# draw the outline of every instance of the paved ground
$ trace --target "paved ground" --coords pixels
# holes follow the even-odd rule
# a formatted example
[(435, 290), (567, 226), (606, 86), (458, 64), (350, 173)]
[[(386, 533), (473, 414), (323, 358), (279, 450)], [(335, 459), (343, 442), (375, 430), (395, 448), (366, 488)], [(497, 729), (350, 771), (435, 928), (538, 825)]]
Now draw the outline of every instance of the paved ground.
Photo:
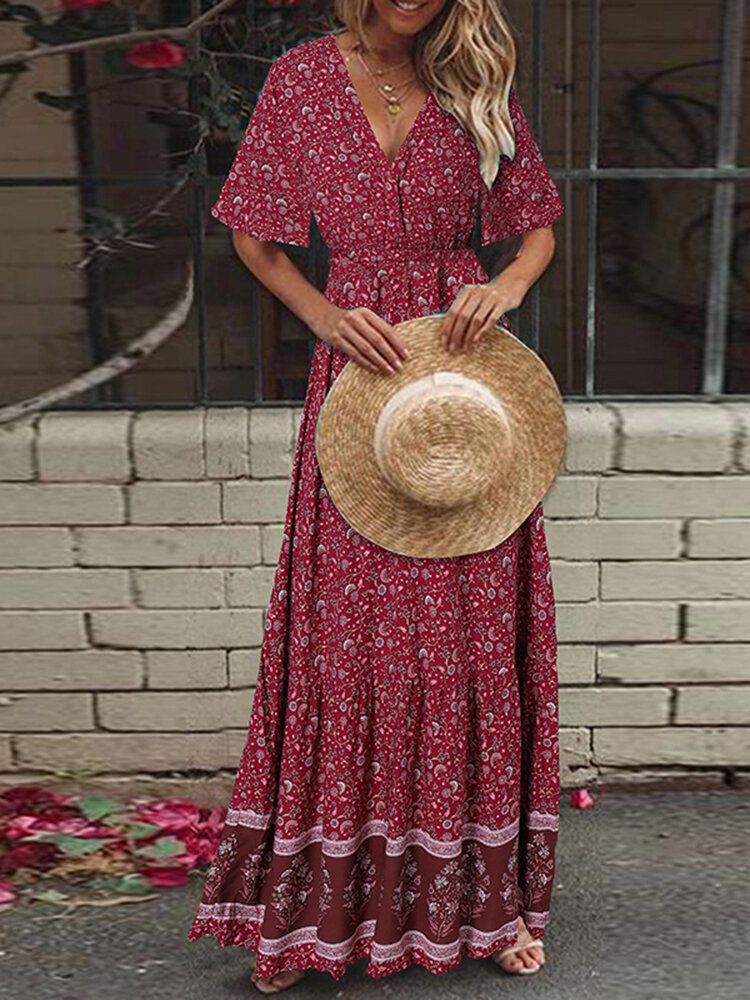
[[(301, 1000), (313, 997), (386, 998), (390, 1000), (451, 1000), (469, 995), (475, 1000), (515, 996), (545, 1000), (666, 1000), (738, 1000), (747, 995), (750, 965), (748, 906), (750, 879), (747, 845), (750, 798), (746, 791), (601, 793), (595, 809), (583, 813), (564, 808), (558, 853), (557, 892), (547, 942), (548, 963), (539, 974), (524, 979), (507, 977), (488, 960), (465, 959), (459, 967), (439, 977), (417, 966), (377, 981), (362, 972), (367, 959), (360, 960), (336, 983), (328, 973), (311, 972), (287, 994)], [(250, 956), (240, 948), (220, 948), (212, 938), (190, 943), (184, 938), (197, 900), (198, 883), (189, 890), (164, 890), (157, 901), (101, 911), (80, 910), (72, 917), (50, 921), (48, 908), (34, 907), (0, 914), (0, 997), (18, 1000), (117, 1000), (136, 997), (145, 1000), (226, 1000), (261, 996), (247, 980)]]

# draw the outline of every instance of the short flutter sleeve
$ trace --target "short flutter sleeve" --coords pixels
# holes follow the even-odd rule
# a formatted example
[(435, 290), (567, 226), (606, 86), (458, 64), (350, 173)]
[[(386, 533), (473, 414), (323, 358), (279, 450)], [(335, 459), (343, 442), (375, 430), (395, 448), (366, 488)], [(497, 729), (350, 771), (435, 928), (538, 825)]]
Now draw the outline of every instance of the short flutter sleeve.
[(563, 212), (564, 208), (556, 186), (546, 166), (528, 124), (514, 88), (510, 87), (508, 104), (511, 118), (514, 127), (516, 147), (514, 157), (501, 156), (498, 172), (489, 191), (483, 180), (480, 189), (481, 244), (485, 245), (519, 234), (550, 226)]
[(259, 239), (303, 246), (309, 246), (310, 201), (307, 186), (299, 165), (300, 152), (294, 136), (299, 137), (292, 128), (294, 107), (285, 90), (284, 71), (279, 56), (268, 71), (232, 164), (216, 202), (210, 209), (211, 215), (229, 227)]

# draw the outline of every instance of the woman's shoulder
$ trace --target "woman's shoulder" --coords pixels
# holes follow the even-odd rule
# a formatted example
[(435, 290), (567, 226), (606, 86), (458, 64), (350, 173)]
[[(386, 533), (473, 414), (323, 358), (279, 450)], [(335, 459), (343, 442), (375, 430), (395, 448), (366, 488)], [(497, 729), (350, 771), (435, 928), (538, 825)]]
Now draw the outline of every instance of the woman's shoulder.
[(293, 72), (307, 80), (311, 62), (317, 60), (323, 56), (329, 35), (322, 35), (303, 40), (291, 46), (275, 57), (268, 72), (289, 74)]

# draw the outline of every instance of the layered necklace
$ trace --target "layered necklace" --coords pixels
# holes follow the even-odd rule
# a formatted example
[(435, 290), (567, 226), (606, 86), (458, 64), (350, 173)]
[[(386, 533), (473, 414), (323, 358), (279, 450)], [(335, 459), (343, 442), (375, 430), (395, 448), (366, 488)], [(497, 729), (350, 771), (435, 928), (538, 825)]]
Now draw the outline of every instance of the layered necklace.
[(413, 89), (417, 76), (413, 75), (400, 83), (396, 85), (380, 81), (379, 77), (411, 64), (407, 60), (397, 65), (379, 69), (371, 68), (364, 56), (361, 43), (357, 40), (351, 48), (356, 53), (365, 71), (377, 90), (390, 116), (394, 119), (402, 112), (402, 102)]

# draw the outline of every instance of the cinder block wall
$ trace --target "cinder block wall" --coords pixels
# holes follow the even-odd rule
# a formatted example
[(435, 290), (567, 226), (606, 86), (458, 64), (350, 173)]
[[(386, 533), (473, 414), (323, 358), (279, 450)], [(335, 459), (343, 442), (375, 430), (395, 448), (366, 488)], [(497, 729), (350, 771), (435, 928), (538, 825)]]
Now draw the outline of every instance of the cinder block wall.
[[(242, 749), (255, 680), (265, 612), (280, 546), (292, 460), (302, 411), (298, 406), (100, 413), (54, 412), (0, 430), (0, 769), (4, 781), (58, 773), (189, 778), (234, 771)], [(564, 470), (543, 501), (557, 603), (564, 784), (694, 776), (717, 782), (750, 765), (750, 403), (568, 404), (568, 445)]]

